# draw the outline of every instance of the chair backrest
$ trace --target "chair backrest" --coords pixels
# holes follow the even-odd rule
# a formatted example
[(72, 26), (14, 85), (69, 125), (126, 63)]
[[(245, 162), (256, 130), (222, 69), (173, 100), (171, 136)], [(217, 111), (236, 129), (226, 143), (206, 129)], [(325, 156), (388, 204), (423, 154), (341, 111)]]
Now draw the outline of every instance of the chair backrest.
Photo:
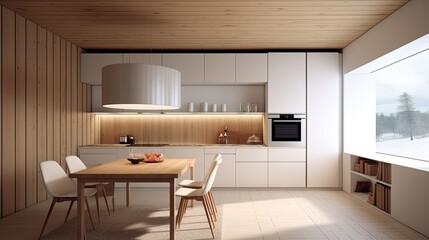
[(213, 169), (216, 164), (216, 160), (217, 161), (222, 158), (221, 154), (216, 154), (218, 155), (215, 155), (210, 163), (210, 164), (206, 171), (202, 184), (203, 186), (207, 183), (209, 176)]
[(42, 176), (45, 188), (48, 194), (54, 197), (59, 196), (65, 193), (70, 193), (68, 192), (76, 191), (76, 187), (75, 183), (71, 180), (61, 166), (55, 161), (45, 161), (40, 163), (41, 174)]
[(67, 167), (69, 173), (74, 173), (83, 170), (87, 168), (84, 163), (83, 163), (79, 157), (75, 156), (66, 156), (65, 158)]
[(214, 162), (214, 167), (213, 167), (211, 172), (209, 173), (208, 178), (206, 183), (203, 187), (203, 194), (207, 194), (210, 191), (215, 179), (217, 172), (218, 167), (223, 160), (221, 156), (220, 158), (216, 158)]

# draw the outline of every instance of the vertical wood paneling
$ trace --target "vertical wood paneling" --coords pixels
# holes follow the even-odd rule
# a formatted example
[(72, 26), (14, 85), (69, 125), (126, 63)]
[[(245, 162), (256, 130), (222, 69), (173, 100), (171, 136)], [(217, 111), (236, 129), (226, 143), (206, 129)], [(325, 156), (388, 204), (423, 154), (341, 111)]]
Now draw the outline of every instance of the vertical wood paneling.
[(16, 151), (16, 211), (20, 210), (26, 207), (26, 168), (26, 159), (25, 142), (22, 141), (26, 136), (26, 81), (25, 77), (26, 69), (26, 54), (25, 50), (26, 38), (26, 20), (22, 17), (16, 14), (16, 137), (15, 142), (17, 150)]
[(82, 50), (76, 46), (18, 15), (0, 6), (0, 74), (1, 78), (0, 91), (0, 197), (0, 216), (4, 217), (47, 198), (39, 168), (39, 162), (53, 159), (59, 161), (65, 167), (64, 157), (68, 154), (77, 154), (77, 145), (94, 143), (94, 140), (100, 138), (94, 136), (95, 132), (90, 129), (99, 129), (96, 121), (100, 119), (89, 114), (91, 103), (91, 87), (80, 82), (80, 54)]
[(66, 96), (66, 124), (65, 129), (66, 127), (66, 149), (67, 147), (66, 155), (71, 155), (72, 153), (72, 146), (73, 142), (72, 131), (71, 125), (72, 127), (72, 95), (71, 97), (72, 91), (72, 77), (70, 73), (71, 73), (71, 46), (70, 42), (66, 42), (66, 63), (65, 61), (66, 69), (66, 94), (63, 96)]
[(78, 113), (77, 115), (78, 108), (78, 104), (77, 97), (78, 93), (77, 70), (77, 48), (75, 45), (71, 45), (71, 59), (70, 57), (71, 65), (71, 70), (70, 74), (71, 80), (71, 128), (70, 126), (71, 134), (71, 150), (68, 155), (75, 155), (78, 142)]
[[(37, 30), (38, 41), (37, 54), (38, 52), (37, 63), (37, 68), (38, 94), (37, 117), (37, 153), (37, 158), (38, 166), (41, 162), (46, 160), (47, 151), (46, 138), (47, 129), (46, 108), (46, 62), (46, 29), (39, 26)], [(46, 194), (43, 183), (42, 178), (39, 170), (38, 181), (38, 201), (46, 199)]]
[[(2, 178), (0, 175), (0, 217), (3, 216), (2, 211), (2, 201), (1, 196), (3, 192), (2, 185)], [(0, 147), (0, 174), (2, 171), (2, 150)], [(2, 13), (1, 8), (3, 7), (0, 7), (0, 28), (2, 25)], [(0, 85), (0, 109), (1, 107), (1, 99), (2, 99), (1, 83)], [(0, 46), (2, 46), (2, 32), (0, 29)], [(0, 47), (0, 56), (2, 55), (2, 47)], [(0, 67), (0, 76), (2, 76), (2, 70)], [(2, 131), (1, 126), (0, 128), (0, 135), (1, 137)], [(2, 120), (2, 118), (1, 109), (0, 110), (0, 117)], [(2, 62), (1, 56), (0, 59), (0, 64), (1, 66)], [(2, 139), (0, 138), (0, 146), (2, 143)]]
[(67, 125), (67, 107), (66, 109), (67, 103), (67, 93), (66, 89), (67, 89), (66, 79), (67, 71), (66, 73), (67, 68), (66, 67), (67, 63), (66, 59), (67, 59), (66, 53), (67, 45), (65, 40), (61, 38), (60, 51), (60, 63), (61, 61), (60, 70), (60, 82), (61, 90), (60, 88), (61, 95), (60, 93), (61, 98), (60, 107), (60, 131), (61, 129), (60, 136), (61, 134), (60, 140), (61, 158), (60, 158), (62, 167), (65, 167), (65, 157), (67, 153), (67, 133), (66, 129)]
[(2, 194), (2, 216), (6, 216), (15, 212), (15, 135), (15, 55), (15, 14), (4, 7), (2, 10), (2, 87), (2, 99), (1, 103), (2, 117), (2, 156), (1, 154), (2, 160), (2, 192), (8, 194)]
[(60, 69), (61, 61), (61, 40), (58, 36), (54, 36), (53, 43), (53, 52), (54, 50), (53, 57), (54, 70), (53, 77), (53, 108), (54, 114), (53, 118), (54, 132), (54, 159), (60, 163), (61, 163), (61, 141), (60, 143), (61, 135), (61, 77), (61, 73)]
[[(77, 49), (76, 64), (76, 73), (77, 91), (77, 131), (77, 146), (79, 146), (83, 144), (83, 113), (82, 115), (83, 107), (83, 85), (81, 81), (80, 80), (80, 67), (79, 69), (80, 57), (81, 49), (79, 48)], [(77, 156), (77, 149), (75, 153)]]
[(53, 104), (54, 99), (53, 96), (54, 95), (53, 90), (53, 68), (54, 70), (53, 61), (53, 34), (47, 30), (46, 39), (46, 120), (47, 126), (46, 137), (47, 147), (46, 160), (53, 160), (57, 161), (60, 159), (54, 159), (54, 147), (53, 149), (54, 141), (54, 121), (53, 117), (54, 113)]
[(27, 20), (26, 29), (26, 139), (26, 183), (26, 207), (31, 206), (37, 202), (37, 176), (38, 172), (37, 157), (37, 94), (37, 26), (33, 23)]

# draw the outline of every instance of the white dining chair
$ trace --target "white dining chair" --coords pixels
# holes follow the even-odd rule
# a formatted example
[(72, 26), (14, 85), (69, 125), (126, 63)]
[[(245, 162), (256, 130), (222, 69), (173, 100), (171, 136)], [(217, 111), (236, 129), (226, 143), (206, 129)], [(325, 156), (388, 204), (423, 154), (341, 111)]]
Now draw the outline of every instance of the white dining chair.
[(187, 188), (183, 187), (178, 189), (176, 192), (176, 196), (181, 197), (181, 199), (177, 215), (176, 223), (176, 227), (179, 228), (184, 215), (186, 211), (187, 205), (189, 200), (193, 200), (202, 201), (203, 205), (210, 228), (211, 232), (213, 238), (215, 238), (213, 229), (215, 228), (215, 222), (213, 208), (212, 209), (210, 198), (208, 194), (209, 193), (214, 182), (219, 164), (223, 161), (221, 157), (220, 158), (216, 158), (212, 165), (211, 163), (211, 168), (206, 181), (202, 188), (197, 189), (191, 188)]
[[(209, 175), (212, 170), (213, 167), (216, 163), (216, 161), (222, 158), (221, 154), (216, 154), (218, 155), (215, 155), (210, 163), (209, 167), (207, 169), (203, 180), (202, 181), (198, 181), (189, 179), (182, 180), (179, 184), (180, 187), (192, 188), (197, 189), (201, 188), (206, 184)], [(217, 210), (213, 195), (211, 191), (208, 192), (209, 199), (211, 203), (210, 205), (213, 207), (215, 213), (217, 213)], [(216, 214), (215, 217), (216, 219)]]
[[(40, 234), (39, 239), (42, 237), (50, 216), (54, 207), (57, 202), (71, 201), (65, 218), (64, 223), (66, 223), (73, 204), (77, 199), (77, 186), (67, 175), (61, 166), (55, 161), (45, 161), (40, 163), (41, 174), (46, 191), (49, 195), (53, 197), (51, 205)], [(85, 202), (93, 229), (95, 229), (88, 203), (87, 198), (96, 195), (96, 189), (85, 189), (84, 192)]]
[[(99, 202), (98, 200), (99, 198), (99, 194), (100, 190), (102, 191), (109, 216), (110, 212), (109, 208), (106, 194), (105, 185), (109, 184), (109, 182), (89, 182), (85, 184), (85, 188), (94, 188), (97, 190), (96, 195), (96, 203), (98, 218), (99, 224), (100, 222)], [(77, 172), (82, 170), (87, 169), (86, 165), (82, 162), (80, 158), (76, 156), (66, 156), (65, 159), (69, 174)]]

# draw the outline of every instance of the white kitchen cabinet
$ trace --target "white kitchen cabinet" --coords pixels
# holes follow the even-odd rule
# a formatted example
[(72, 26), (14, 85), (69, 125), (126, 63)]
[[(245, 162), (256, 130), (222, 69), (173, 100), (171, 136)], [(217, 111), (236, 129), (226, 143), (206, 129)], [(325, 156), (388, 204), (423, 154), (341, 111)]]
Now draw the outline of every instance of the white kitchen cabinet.
[(267, 148), (250, 148), (245, 147), (247, 148), (237, 148), (236, 151), (236, 161), (239, 162), (267, 162)]
[(204, 54), (197, 53), (195, 54), (182, 54), (176, 53), (178, 54), (162, 54), (162, 65), (164, 66), (173, 68), (181, 72), (181, 84), (183, 85), (204, 84)]
[(204, 80), (204, 84), (235, 84), (235, 54), (227, 54), (213, 53), (211, 54), (204, 54), (204, 65), (205, 71)]
[(268, 161), (271, 162), (305, 162), (306, 160), (306, 149), (304, 148), (287, 148), (277, 147), (279, 148), (274, 147), (270, 147), (268, 150)]
[(205, 148), (205, 171), (210, 165), (210, 163), (215, 156), (219, 153), (222, 155), (223, 160), (221, 164), (219, 165), (213, 187), (236, 187), (235, 181), (236, 177), (236, 157), (234, 148), (225, 148), (227, 149), (219, 148)]
[(268, 182), (267, 173), (268, 175), (267, 149), (265, 148), (236, 148), (236, 187), (268, 187)]
[(102, 68), (107, 65), (121, 63), (141, 63), (148, 64), (161, 65), (161, 54), (133, 54), (111, 53), (81, 53), (81, 81), (88, 84), (93, 85), (101, 86), (102, 82), (101, 78), (102, 74)]
[(340, 57), (340, 53), (308, 53), (307, 56), (307, 187), (340, 187), (341, 132), (341, 78)]
[(306, 187), (305, 167), (305, 162), (270, 162), (268, 165), (268, 187)]
[[(194, 158), (195, 160), (194, 171), (194, 179), (198, 181), (202, 181), (204, 178), (205, 171), (204, 165), (204, 161), (205, 157), (204, 154), (204, 150), (205, 149), (196, 147), (192, 148), (186, 148), (182, 147), (176, 148), (170, 148), (170, 147), (164, 149), (164, 154), (163, 154), (165, 158)], [(177, 185), (181, 181), (185, 179), (190, 179), (190, 175), (188, 170), (186, 173), (177, 180)]]
[(268, 162), (236, 162), (236, 187), (267, 187), (268, 182), (267, 175)]
[(268, 106), (267, 113), (306, 113), (306, 53), (268, 53), (268, 82), (267, 87), (268, 95), (267, 104)]
[(236, 84), (263, 84), (267, 83), (268, 79), (268, 75), (267, 54), (265, 53), (241, 53), (236, 55), (236, 60), (235, 64), (236, 70)]
[(306, 149), (302, 148), (270, 147), (268, 150), (268, 187), (306, 187)]

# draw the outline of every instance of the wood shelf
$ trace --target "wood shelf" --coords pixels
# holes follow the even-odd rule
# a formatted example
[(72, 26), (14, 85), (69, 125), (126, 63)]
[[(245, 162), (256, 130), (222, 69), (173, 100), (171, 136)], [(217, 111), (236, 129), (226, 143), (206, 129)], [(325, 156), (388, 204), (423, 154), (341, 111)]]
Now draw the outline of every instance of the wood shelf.
[(382, 184), (386, 186), (391, 187), (391, 184), (387, 183), (376, 178), (376, 176), (371, 176), (358, 172), (351, 170), (351, 174), (352, 173), (356, 175), (361, 176), (370, 180), (373, 182), (376, 182)]
[[(360, 157), (361, 156), (352, 155), (350, 159), (350, 169), (351, 181), (350, 190), (352, 195), (369, 204), (375, 207), (388, 214), (392, 213), (391, 212), (391, 194), (392, 184), (385, 181), (391, 181), (391, 168), (390, 164), (381, 162), (371, 159)], [(370, 190), (373, 194), (374, 200), (374, 204), (368, 202), (369, 194), (368, 192), (353, 192), (357, 190), (360, 182), (364, 182), (365, 180), (372, 183), (372, 190)], [(375, 172), (369, 166), (375, 164), (377, 165), (376, 172), (377, 176), (372, 176), (365, 173), (367, 173), (374, 174)], [(360, 169), (360, 171), (356, 171), (356, 168)], [(361, 172), (364, 170), (365, 174)]]
[(137, 112), (91, 112), (91, 114), (108, 115), (263, 115), (266, 113), (264, 112), (139, 112), (135, 111)]

